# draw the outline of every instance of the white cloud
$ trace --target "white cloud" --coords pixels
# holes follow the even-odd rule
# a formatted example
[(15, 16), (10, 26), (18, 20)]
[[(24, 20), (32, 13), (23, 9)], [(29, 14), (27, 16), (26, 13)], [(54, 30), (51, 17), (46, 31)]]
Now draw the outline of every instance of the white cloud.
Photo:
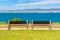
[[(44, 8), (45, 5), (48, 5), (46, 6), (53, 4), (53, 5), (56, 4), (60, 4), (60, 1), (58, 0), (44, 0), (46, 1), (35, 2), (22, 4), (16, 4), (12, 6), (17, 7), (21, 9), (33, 8)], [(52, 5), (51, 8), (53, 8)]]
[[(52, 5), (56, 4), (60, 4), (60, 0), (43, 0), (45, 1), (33, 2), (21, 4), (15, 4), (9, 7), (4, 7), (2, 8), (9, 9), (28, 9), (41, 8), (58, 8), (56, 7), (60, 8), (60, 6), (52, 6)], [(50, 6), (48, 6), (49, 4)], [(46, 5), (47, 5), (47, 6), (46, 7)]]
[(20, 4), (16, 4), (13, 6), (29, 6), (40, 5), (44, 5), (51, 4), (55, 4), (60, 3), (60, 1), (43, 1), (41, 2), (36, 2), (30, 3)]

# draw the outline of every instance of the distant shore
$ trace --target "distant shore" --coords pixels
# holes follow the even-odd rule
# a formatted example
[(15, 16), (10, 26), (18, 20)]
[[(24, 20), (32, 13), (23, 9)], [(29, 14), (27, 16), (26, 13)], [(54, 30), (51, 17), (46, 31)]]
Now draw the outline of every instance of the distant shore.
[(55, 13), (60, 12), (60, 9), (24, 9), (20, 10), (0, 10), (0, 13), (47, 13), (51, 12)]

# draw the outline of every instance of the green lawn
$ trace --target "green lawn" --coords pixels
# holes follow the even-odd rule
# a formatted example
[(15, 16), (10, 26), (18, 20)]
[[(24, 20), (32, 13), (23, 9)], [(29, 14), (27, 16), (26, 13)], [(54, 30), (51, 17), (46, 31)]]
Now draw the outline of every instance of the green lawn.
[(0, 40), (60, 40), (60, 31), (56, 31), (48, 30), (0, 30)]

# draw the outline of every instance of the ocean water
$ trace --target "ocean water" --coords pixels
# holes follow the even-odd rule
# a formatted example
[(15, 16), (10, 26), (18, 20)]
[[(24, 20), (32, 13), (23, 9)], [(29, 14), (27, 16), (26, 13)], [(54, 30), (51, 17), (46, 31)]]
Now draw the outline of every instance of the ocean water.
[(60, 13), (0, 13), (0, 23), (1, 21), (8, 22), (8, 20), (10, 20), (14, 18), (20, 18), (20, 20), (30, 20), (28, 21), (35, 20), (52, 20), (52, 22), (60, 22)]

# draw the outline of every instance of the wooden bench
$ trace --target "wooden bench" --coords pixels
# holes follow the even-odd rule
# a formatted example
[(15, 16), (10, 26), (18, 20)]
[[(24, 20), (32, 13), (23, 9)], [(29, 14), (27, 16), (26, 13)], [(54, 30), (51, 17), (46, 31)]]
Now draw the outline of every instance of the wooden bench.
[(28, 21), (8, 21), (8, 28), (10, 31), (11, 26), (26, 26), (27, 31), (28, 29)]
[(49, 28), (50, 30), (51, 28), (51, 24), (52, 26), (51, 20), (49, 21), (33, 21), (32, 19), (32, 31), (35, 25), (36, 26), (48, 26)]

